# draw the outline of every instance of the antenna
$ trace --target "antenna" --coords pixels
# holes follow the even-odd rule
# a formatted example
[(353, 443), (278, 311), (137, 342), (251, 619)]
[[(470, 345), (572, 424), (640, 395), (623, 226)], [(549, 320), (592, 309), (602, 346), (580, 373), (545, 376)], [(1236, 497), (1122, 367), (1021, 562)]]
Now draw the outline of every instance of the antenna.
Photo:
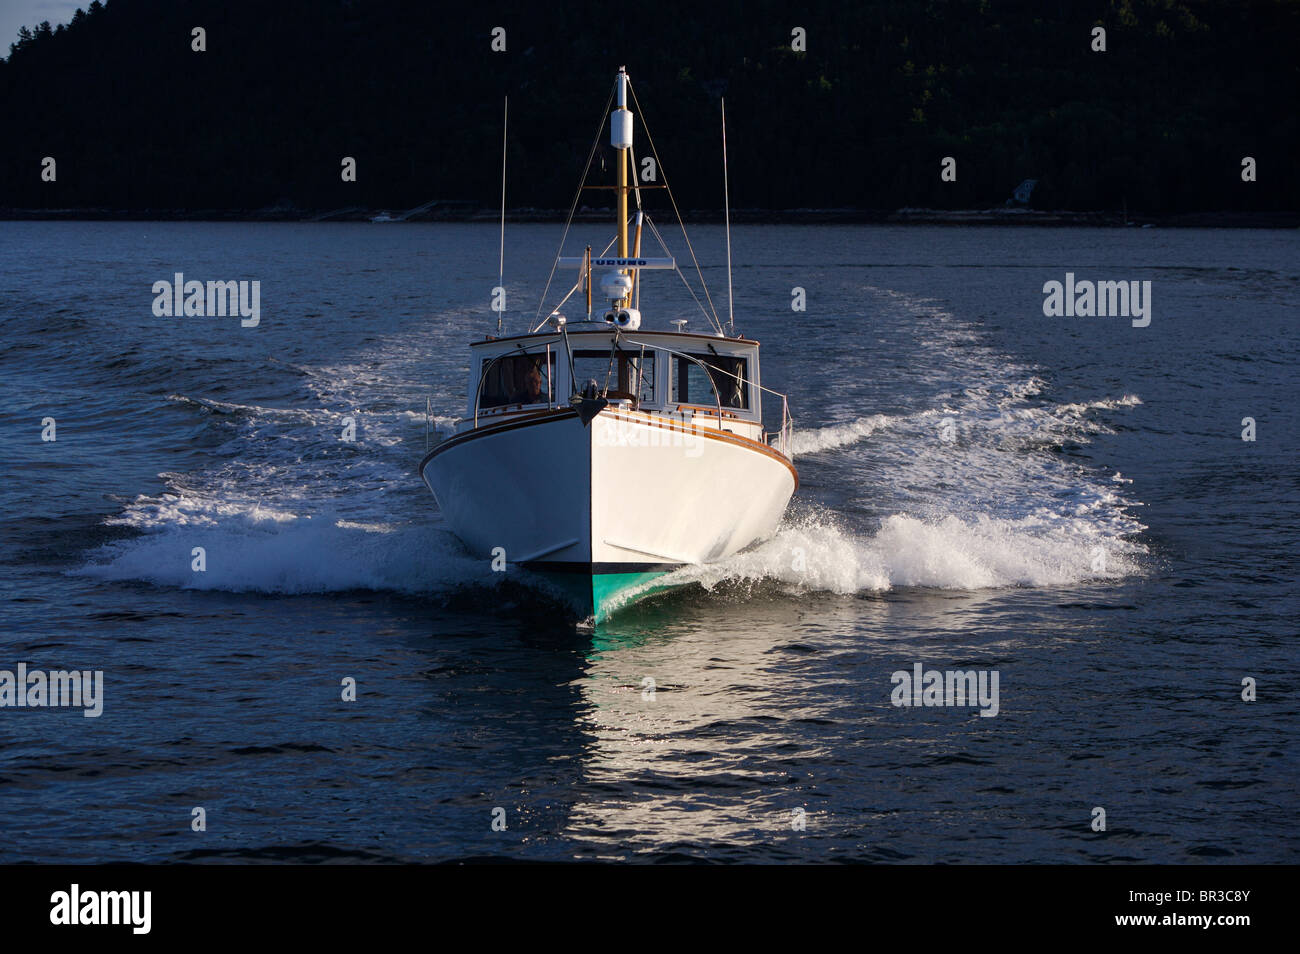
[(726, 143), (725, 96), (721, 99), (722, 117), (722, 135), (724, 170), (724, 207), (727, 253), (728, 297), (729, 330), (734, 334), (734, 318), (732, 284), (732, 272), (729, 209), (729, 182)]
[[(501, 202), (501, 216), (498, 288), (503, 290), (504, 246), (506, 172), (506, 158), (508, 119), (508, 95), (504, 99), (503, 120), (502, 175)], [(504, 294), (502, 300), (503, 307), (498, 313), (497, 333), (501, 335), (504, 315)]]

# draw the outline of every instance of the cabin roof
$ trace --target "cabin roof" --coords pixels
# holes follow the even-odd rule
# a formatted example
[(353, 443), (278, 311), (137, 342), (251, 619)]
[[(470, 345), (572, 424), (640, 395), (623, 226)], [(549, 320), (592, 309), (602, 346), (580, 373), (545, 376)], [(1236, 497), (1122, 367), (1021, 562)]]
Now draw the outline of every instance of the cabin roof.
[[(651, 336), (675, 340), (688, 339), (715, 344), (736, 344), (758, 347), (760, 342), (745, 338), (718, 337), (714, 334), (706, 334), (668, 330), (653, 330), (639, 329), (635, 331), (621, 331), (622, 336)], [(470, 347), (478, 347), (533, 338), (561, 338), (561, 333), (553, 329), (526, 334), (500, 337), (488, 336), (486, 339), (472, 342)], [(592, 323), (593, 327), (567, 325), (567, 331), (570, 338), (582, 335), (594, 335), (609, 336), (615, 329), (610, 325)]]

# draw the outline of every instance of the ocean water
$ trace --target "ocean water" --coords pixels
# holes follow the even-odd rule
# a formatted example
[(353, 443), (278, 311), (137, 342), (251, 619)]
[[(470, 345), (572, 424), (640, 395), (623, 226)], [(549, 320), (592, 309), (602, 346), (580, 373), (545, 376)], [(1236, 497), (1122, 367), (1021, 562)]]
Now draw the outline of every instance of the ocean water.
[[(0, 668), (103, 670), (103, 712), (0, 707), (0, 862), (631, 860), (966, 862), (1295, 862), (1297, 796), (1297, 320), (1300, 238), (1294, 231), (748, 226), (733, 230), (736, 329), (763, 342), (764, 384), (790, 395), (801, 486), (778, 533), (723, 564), (679, 571), (680, 589), (632, 605), (603, 625), (575, 625), (516, 571), (498, 575), (459, 549), (415, 472), (425, 447), (426, 401), (442, 430), (463, 410), (468, 340), (491, 331), (498, 232), (478, 225), (131, 223), (0, 223), (0, 420), (6, 453), (0, 492)], [(260, 319), (154, 316), (152, 284), (180, 271), (190, 280), (260, 280)], [(529, 224), (506, 232), (507, 330), (522, 331), (534, 315), (561, 229)], [(1151, 319), (1044, 316), (1043, 284), (1075, 279), (1151, 282)], [(893, 674), (915, 667), (997, 673), (998, 709), (893, 705)], [(656, 274), (644, 286), (645, 327), (707, 326), (680, 281)], [(724, 236), (709, 226), (691, 232), (715, 306), (725, 314)], [(605, 236), (579, 228), (570, 247)]]

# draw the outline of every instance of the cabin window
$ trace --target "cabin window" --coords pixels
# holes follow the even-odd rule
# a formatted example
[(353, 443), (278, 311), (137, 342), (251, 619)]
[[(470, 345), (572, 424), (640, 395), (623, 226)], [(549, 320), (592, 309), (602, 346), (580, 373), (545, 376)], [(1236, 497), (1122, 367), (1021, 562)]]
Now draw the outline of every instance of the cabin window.
[(608, 381), (609, 397), (630, 399), (635, 397), (638, 403), (654, 402), (654, 353), (618, 349), (611, 364), (609, 349), (600, 351), (584, 350), (574, 351), (574, 376), (573, 387), (576, 392), (581, 392), (590, 381), (595, 381), (597, 393), (603, 392)]
[(552, 351), (548, 362), (546, 354), (529, 354), (507, 355), (496, 360), (486, 359), (482, 365), (485, 370), (479, 402), (479, 408), (489, 408), (510, 405), (532, 405), (552, 403), (554, 398), (554, 379), (555, 355)]
[[(693, 355), (697, 362), (675, 355), (672, 360), (672, 400), (677, 403), (704, 406), (719, 404), (724, 408), (748, 409), (748, 379), (746, 358), (708, 354)], [(707, 366), (708, 372), (701, 365)]]

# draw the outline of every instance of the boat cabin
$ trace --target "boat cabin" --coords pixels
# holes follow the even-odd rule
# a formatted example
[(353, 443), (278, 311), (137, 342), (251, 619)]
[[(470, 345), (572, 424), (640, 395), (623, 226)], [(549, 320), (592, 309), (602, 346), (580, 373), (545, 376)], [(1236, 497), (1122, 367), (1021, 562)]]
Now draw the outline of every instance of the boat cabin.
[(762, 390), (759, 386), (758, 341), (684, 332), (620, 331), (605, 323), (583, 322), (567, 327), (566, 333), (552, 331), (480, 341), (472, 344), (466, 418), (461, 427), (475, 427), (517, 414), (569, 407), (571, 396), (604, 397), (613, 408), (661, 414), (747, 435), (762, 428)]

